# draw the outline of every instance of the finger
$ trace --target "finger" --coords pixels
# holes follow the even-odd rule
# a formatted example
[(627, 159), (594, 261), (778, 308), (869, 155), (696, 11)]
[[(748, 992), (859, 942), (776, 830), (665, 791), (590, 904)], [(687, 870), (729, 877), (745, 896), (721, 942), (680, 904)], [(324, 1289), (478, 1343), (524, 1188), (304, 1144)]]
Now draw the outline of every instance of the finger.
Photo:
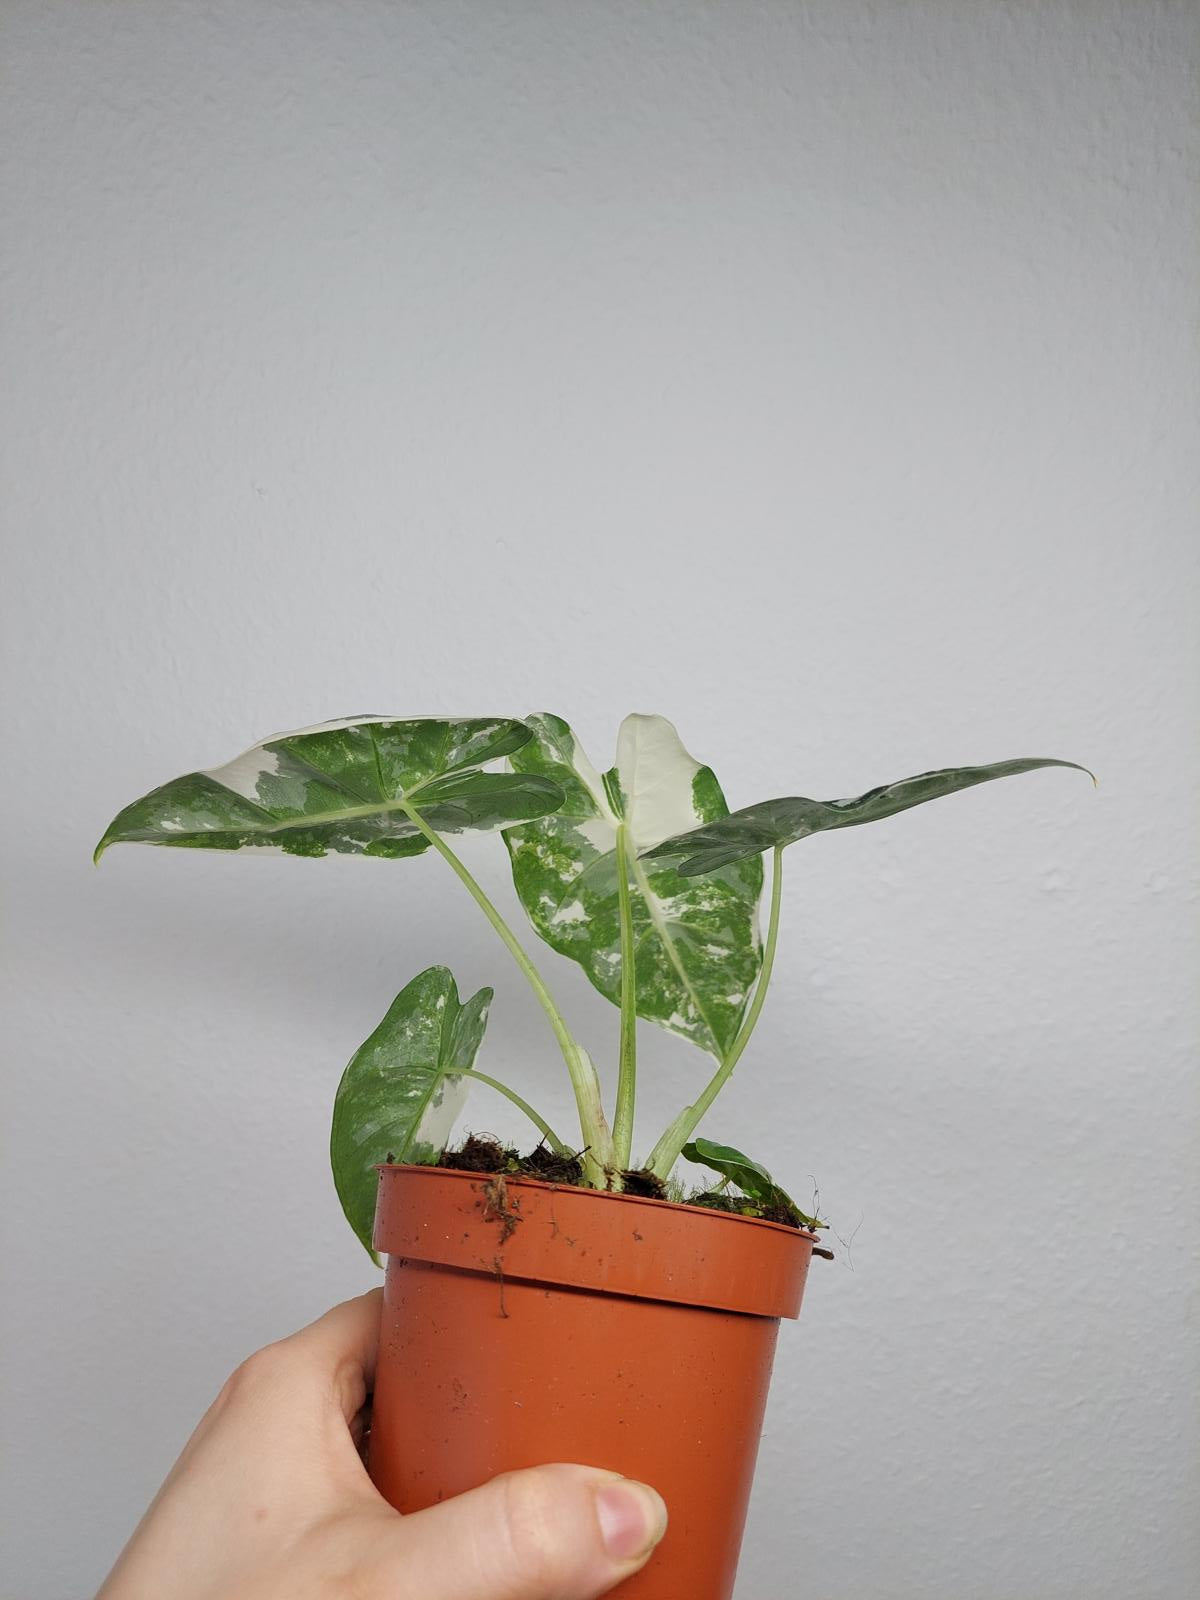
[(381, 1590), (397, 1600), (593, 1600), (642, 1567), (665, 1532), (667, 1512), (655, 1490), (608, 1472), (574, 1465), (553, 1465), (502, 1475), (482, 1487), (401, 1520), (394, 1527), (378, 1574)]
[(281, 1352), (309, 1362), (316, 1377), (330, 1385), (335, 1399), (348, 1423), (359, 1413), (373, 1385), (377, 1354), (383, 1290), (375, 1289), (363, 1295), (337, 1305), (310, 1325), (280, 1342), (276, 1348)]

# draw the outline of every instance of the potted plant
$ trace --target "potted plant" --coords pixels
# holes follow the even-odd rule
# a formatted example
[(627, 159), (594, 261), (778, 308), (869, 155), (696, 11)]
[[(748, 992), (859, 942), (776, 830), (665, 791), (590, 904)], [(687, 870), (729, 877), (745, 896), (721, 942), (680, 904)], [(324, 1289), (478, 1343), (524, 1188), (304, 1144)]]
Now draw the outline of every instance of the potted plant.
[[(990, 779), (1073, 762), (1031, 759), (925, 773), (848, 800), (775, 799), (730, 812), (713, 772), (692, 758), (664, 718), (634, 714), (621, 725), (615, 765), (601, 774), (561, 718), (351, 718), (268, 739), (221, 768), (181, 776), (122, 809), (98, 843), (96, 859), (115, 842), (229, 850), (273, 848), (312, 858), (333, 851), (395, 859), (436, 852), (485, 916), (536, 994), (568, 1073), (579, 1117), (578, 1141), (561, 1136), (511, 1085), (478, 1068), (491, 990), (461, 1000), (451, 971), (436, 964), (409, 981), (346, 1068), (335, 1101), (330, 1152), (338, 1195), (360, 1241), (388, 1258), (369, 1468), (382, 1493), (403, 1512), (420, 1508), (507, 1469), (577, 1458), (654, 1483), (669, 1504), (673, 1525), (646, 1569), (621, 1588), (633, 1600), (726, 1600), (731, 1592), (780, 1317), (795, 1318), (821, 1221), (803, 1213), (760, 1163), (700, 1134), (700, 1124), (745, 1052), (761, 1013), (777, 952), (784, 848), (815, 833), (868, 823)], [(473, 829), (500, 831), (509, 852), (516, 894), (535, 932), (620, 1009), (619, 1043), (612, 1098), (519, 937), (452, 847), (448, 837)], [(648, 1137), (635, 1128), (639, 1019), (681, 1035), (710, 1059), (670, 1126)], [(446, 1148), (467, 1091), (477, 1084), (504, 1095), (529, 1117), (537, 1137), (525, 1158), (485, 1138)], [(675, 1170), (681, 1155), (711, 1171), (711, 1182), (690, 1194)], [(772, 878), (765, 939), (758, 923), (768, 853)]]

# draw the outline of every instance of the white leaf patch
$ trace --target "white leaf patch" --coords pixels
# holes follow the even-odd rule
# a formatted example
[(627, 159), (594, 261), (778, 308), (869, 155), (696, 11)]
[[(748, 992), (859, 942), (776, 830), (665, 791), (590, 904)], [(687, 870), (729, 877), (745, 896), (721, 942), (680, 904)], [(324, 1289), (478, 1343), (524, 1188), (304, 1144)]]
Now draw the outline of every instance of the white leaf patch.
[(509, 758), (513, 771), (552, 779), (566, 794), (558, 812), (511, 829), (506, 833), (518, 893), (534, 928), (553, 948), (581, 964), (595, 988), (619, 1004), (622, 963), (618, 909), (619, 837), (625, 832), (625, 867), (630, 889), (638, 1015), (679, 1033), (720, 1059), (733, 1041), (761, 963), (757, 911), (762, 882), (761, 862), (753, 861), (711, 878), (684, 880), (670, 867), (638, 860), (639, 853), (674, 835), (729, 813), (712, 772), (688, 754), (672, 724), (660, 716), (635, 714), (625, 718), (618, 735), (616, 767), (602, 778), (563, 719), (545, 713), (525, 719), (535, 738)]

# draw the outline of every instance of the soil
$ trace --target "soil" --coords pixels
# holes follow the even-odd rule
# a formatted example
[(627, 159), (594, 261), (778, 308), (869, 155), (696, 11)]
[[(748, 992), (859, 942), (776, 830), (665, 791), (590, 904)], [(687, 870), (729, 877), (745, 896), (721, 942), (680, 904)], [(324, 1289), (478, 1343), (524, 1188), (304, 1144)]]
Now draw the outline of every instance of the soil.
[(651, 1171), (644, 1169), (625, 1171), (622, 1175), (623, 1191), (627, 1194), (656, 1199), (667, 1199), (667, 1194), (665, 1182)]
[(526, 1174), (546, 1182), (573, 1185), (580, 1183), (583, 1171), (581, 1158), (574, 1155), (560, 1155), (543, 1143), (522, 1160), (520, 1169)]
[[(526, 1156), (488, 1134), (471, 1134), (457, 1149), (445, 1148), (437, 1164), (449, 1169), (504, 1176), (526, 1176), (550, 1183), (579, 1185), (583, 1176), (580, 1156), (558, 1154), (543, 1142)], [(736, 1193), (712, 1191), (683, 1197), (683, 1203), (799, 1228), (804, 1225), (785, 1204), (762, 1205)], [(670, 1198), (664, 1180), (644, 1168), (622, 1173), (623, 1192), (629, 1195), (666, 1201)], [(813, 1253), (832, 1258), (832, 1252), (815, 1246)], [(504, 1216), (505, 1206), (499, 1206), (496, 1215)]]
[(690, 1197), (688, 1204), (733, 1214), (752, 1217), (794, 1227), (801, 1226), (792, 1210), (783, 1203), (763, 1204), (740, 1195), (724, 1192), (706, 1192)]
[(450, 1169), (490, 1174), (503, 1173), (517, 1175), (521, 1170), (519, 1154), (514, 1147), (506, 1147), (490, 1135), (477, 1135), (471, 1134), (458, 1150), (444, 1149), (437, 1164)]
[(438, 1164), (446, 1168), (494, 1175), (525, 1176), (552, 1183), (575, 1185), (580, 1183), (582, 1176), (582, 1162), (578, 1156), (559, 1154), (543, 1142), (526, 1156), (521, 1156), (515, 1147), (505, 1146), (491, 1135), (470, 1135), (457, 1150), (448, 1148), (442, 1151)]

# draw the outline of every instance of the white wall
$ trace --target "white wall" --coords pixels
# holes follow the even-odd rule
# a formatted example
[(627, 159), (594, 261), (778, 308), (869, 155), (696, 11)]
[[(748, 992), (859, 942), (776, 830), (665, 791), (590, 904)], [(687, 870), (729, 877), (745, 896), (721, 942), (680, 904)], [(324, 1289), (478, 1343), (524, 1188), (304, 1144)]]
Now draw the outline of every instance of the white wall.
[[(11, 1052), (6, 1081), (5, 1595), (70, 1600), (90, 1592), (218, 1382), (241, 1354), (372, 1280), (331, 1194), (323, 1147), (337, 1074), (402, 982), (433, 959), (499, 988), (487, 1058), (566, 1122), (568, 1097), (539, 1015), (489, 933), (432, 860), (393, 864), (116, 851), (94, 872), (88, 850), (114, 810), (138, 792), (278, 729), (348, 712), (566, 712), (602, 758), (626, 709), (668, 713), (741, 805), (773, 793), (844, 794), (930, 766), (1045, 752), (1089, 762), (1103, 783), (1043, 773), (793, 851), (779, 992), (712, 1128), (820, 1199), (853, 1251), (815, 1272), (801, 1324), (785, 1329), (739, 1595), (748, 1600), (1182, 1600), (1198, 1570), (1184, 1515), (1194, 1476), (1194, 1355), (1183, 1324), (1196, 1247), (1189, 1074), (1196, 476), (1194, 8), (1184, 3), (453, 3), (10, 3), (4, 7), (8, 492), (4, 885)], [(698, 1081), (686, 1046), (645, 1040), (647, 1128)], [(554, 974), (586, 1037), (611, 1056), (614, 1018), (573, 969)], [(503, 894), (502, 851), (477, 839), (468, 857)], [(484, 1098), (475, 1125), (521, 1131)]]

